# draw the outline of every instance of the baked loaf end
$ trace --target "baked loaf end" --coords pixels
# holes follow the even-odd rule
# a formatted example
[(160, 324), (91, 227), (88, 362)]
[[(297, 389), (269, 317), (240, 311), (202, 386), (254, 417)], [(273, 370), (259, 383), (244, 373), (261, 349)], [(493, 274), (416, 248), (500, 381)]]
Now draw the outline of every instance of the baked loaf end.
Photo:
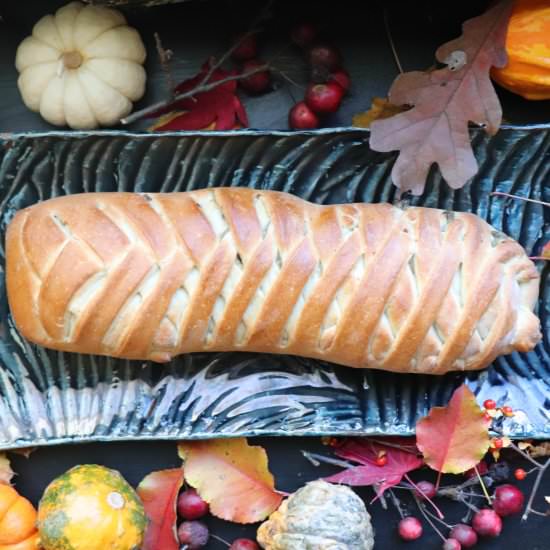
[(51, 199), (18, 212), (7, 230), (7, 290), (13, 318), (23, 337), (44, 346), (65, 351), (164, 361), (185, 352), (238, 350), (302, 355), (355, 367), (369, 367), (400, 372), (438, 373), (486, 367), (497, 355), (532, 349), (540, 338), (539, 321), (532, 312), (538, 295), (539, 275), (521, 246), (474, 215), (423, 208), (400, 209), (388, 204), (354, 204), (321, 207), (283, 193), (236, 188), (220, 188), (169, 194), (95, 193)]

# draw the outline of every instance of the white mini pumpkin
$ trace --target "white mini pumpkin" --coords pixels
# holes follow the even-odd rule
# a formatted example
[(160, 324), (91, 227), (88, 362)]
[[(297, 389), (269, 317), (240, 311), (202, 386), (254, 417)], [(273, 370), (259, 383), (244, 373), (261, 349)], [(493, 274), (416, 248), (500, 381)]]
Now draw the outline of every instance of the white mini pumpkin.
[(16, 67), (19, 72), (18, 86), (24, 102), (29, 109), (40, 113), (45, 120), (54, 125), (61, 126), (67, 125), (74, 129), (91, 129), (115, 124), (132, 110), (132, 103), (141, 98), (145, 90), (146, 75), (143, 66), (146, 56), (145, 48), (137, 31), (127, 25), (125, 18), (118, 10), (73, 2), (61, 8), (53, 15), (47, 15), (37, 22), (31, 35), (19, 45), (16, 56)]

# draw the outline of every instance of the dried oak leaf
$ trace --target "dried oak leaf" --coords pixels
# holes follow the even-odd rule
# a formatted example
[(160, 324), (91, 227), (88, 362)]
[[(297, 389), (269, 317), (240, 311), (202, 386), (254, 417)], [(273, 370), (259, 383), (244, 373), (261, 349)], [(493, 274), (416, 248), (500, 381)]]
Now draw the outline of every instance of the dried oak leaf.
[[(159, 118), (149, 130), (154, 131), (193, 130), (228, 130), (248, 126), (248, 118), (243, 105), (237, 95), (237, 80), (223, 83), (211, 90), (198, 93), (192, 97), (176, 101), (149, 116)], [(194, 77), (183, 82), (176, 87), (175, 93), (179, 94), (191, 91), (201, 83), (211, 66), (211, 61), (204, 64), (200, 72)], [(217, 82), (233, 74), (222, 69), (216, 69), (207, 83)]]
[[(335, 454), (341, 458), (361, 464), (323, 479), (328, 482), (359, 486), (376, 485), (377, 496), (381, 496), (384, 491), (401, 482), (404, 475), (411, 471), (419, 468), (423, 465), (423, 461), (417, 453), (380, 444), (367, 439), (349, 439), (334, 450)], [(382, 466), (376, 465), (376, 459), (383, 454), (386, 458), (386, 463)]]
[(353, 116), (352, 122), (353, 126), (363, 128), (369, 128), (374, 121), (388, 118), (407, 110), (408, 107), (400, 105), (394, 105), (387, 100), (389, 99), (378, 97), (374, 97), (371, 103), (371, 108), (367, 111), (359, 113)]
[(137, 488), (137, 492), (143, 503), (146, 514), (149, 520), (145, 534), (142, 550), (179, 550), (179, 546), (176, 529), (177, 514), (176, 509), (178, 495), (184, 481), (184, 473), (182, 468), (178, 468), (152, 472), (143, 479)]
[(374, 121), (371, 125), (370, 145), (373, 150), (384, 152), (400, 150), (392, 171), (393, 182), (402, 192), (409, 191), (416, 195), (422, 194), (429, 170), (434, 163), (438, 164), (443, 177), (452, 188), (460, 188), (477, 172), (478, 166), (471, 147), (468, 126), (469, 121), (485, 126), (486, 132), (492, 135), (497, 132), (502, 120), (502, 109), (490, 79), (489, 70), (493, 67), (503, 67), (506, 63), (505, 40), (507, 25), (511, 9), (511, 1), (504, 0), (480, 16), (470, 19), (464, 23), (462, 36), (441, 46), (436, 53), (436, 58), (447, 67), (429, 72), (416, 71), (402, 74), (392, 84), (388, 97), (392, 104), (414, 106), (410, 110), (387, 119)]
[(11, 467), (10, 461), (7, 457), (5, 453), (0, 453), (0, 484), (4, 484), (11, 485), (11, 481), (14, 475), (14, 473)]
[(211, 513), (220, 518), (238, 523), (254, 523), (263, 520), (278, 507), (283, 495), (274, 489), (274, 479), (268, 468), (268, 461), (266, 451), (261, 446), (250, 446), (244, 437), (234, 439), (218, 439), (206, 441), (192, 441), (179, 443), (178, 451), (184, 462), (186, 480), (210, 506)]
[(450, 401), (446, 407), (433, 407), (428, 414), (417, 422), (416, 427), (417, 445), (424, 457), (425, 462), (433, 469), (440, 472), (458, 474), (466, 471), (478, 464), (490, 447), (489, 422), (485, 419), (483, 411), (478, 405), (474, 395), (465, 384), (454, 391)]
[(545, 457), (550, 457), (550, 442), (543, 442), (536, 445), (531, 446), (528, 450), (529, 454), (534, 458)]

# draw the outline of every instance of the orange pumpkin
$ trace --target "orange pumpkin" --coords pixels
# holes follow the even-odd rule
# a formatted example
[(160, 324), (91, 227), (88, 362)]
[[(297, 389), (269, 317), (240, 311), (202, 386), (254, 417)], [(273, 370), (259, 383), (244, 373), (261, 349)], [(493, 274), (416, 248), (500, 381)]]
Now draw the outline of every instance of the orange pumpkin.
[(39, 546), (39, 538), (36, 525), (37, 513), (32, 504), (25, 498), (19, 495), (15, 489), (8, 485), (0, 484), (0, 550), (36, 550)]
[(515, 0), (512, 15), (509, 23), (506, 41), (506, 48), (508, 55), (508, 64), (502, 69), (493, 69), (492, 74), (493, 79), (505, 88), (530, 100), (539, 100), (550, 99), (550, 2), (546, 0)]

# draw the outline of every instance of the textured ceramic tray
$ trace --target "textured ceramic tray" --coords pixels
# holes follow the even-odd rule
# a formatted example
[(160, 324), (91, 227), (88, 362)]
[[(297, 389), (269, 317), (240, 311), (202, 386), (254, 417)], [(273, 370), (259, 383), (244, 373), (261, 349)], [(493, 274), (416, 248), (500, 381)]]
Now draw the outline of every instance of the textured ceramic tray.
[[(550, 433), (550, 288), (547, 268), (542, 265), (542, 285), (539, 309), (545, 338), (534, 352), (500, 358), (490, 369), (466, 376), (457, 373), (442, 377), (400, 375), (351, 369), (290, 357), (247, 354), (200, 354), (181, 357), (166, 366), (59, 353), (32, 346), (19, 337), (9, 316), (2, 271), (0, 277), (0, 448), (95, 440), (200, 438), (241, 435), (412, 434), (416, 419), (434, 404), (445, 403), (453, 389), (465, 379), (481, 400), (488, 396), (505, 401), (521, 412), (508, 426), (514, 435), (548, 437)], [(16, 210), (49, 197), (71, 193), (101, 191), (180, 191), (207, 186), (245, 186), (286, 191), (319, 203), (395, 201), (389, 173), (395, 156), (375, 153), (369, 149), (367, 131), (347, 130), (310, 133), (241, 132), (229, 134), (151, 135), (107, 133), (0, 136), (0, 228), (2, 243), (6, 226)], [(537, 204), (511, 201), (489, 195), (498, 190), (550, 201), (550, 127), (526, 128), (504, 128), (491, 140), (482, 131), (474, 131), (474, 148), (482, 169), (472, 183), (453, 193), (433, 172), (424, 196), (413, 200), (414, 204), (475, 212), (522, 243), (530, 253), (538, 253), (543, 243), (550, 238), (550, 212)]]

